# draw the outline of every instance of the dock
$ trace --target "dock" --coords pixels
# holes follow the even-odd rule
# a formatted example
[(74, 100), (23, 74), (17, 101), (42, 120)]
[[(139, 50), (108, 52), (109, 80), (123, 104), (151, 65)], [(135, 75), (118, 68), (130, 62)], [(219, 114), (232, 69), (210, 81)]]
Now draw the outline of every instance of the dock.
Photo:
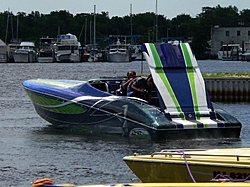
[(206, 87), (212, 101), (215, 102), (249, 102), (250, 100), (250, 96), (249, 98), (250, 92), (250, 78), (204, 78)]

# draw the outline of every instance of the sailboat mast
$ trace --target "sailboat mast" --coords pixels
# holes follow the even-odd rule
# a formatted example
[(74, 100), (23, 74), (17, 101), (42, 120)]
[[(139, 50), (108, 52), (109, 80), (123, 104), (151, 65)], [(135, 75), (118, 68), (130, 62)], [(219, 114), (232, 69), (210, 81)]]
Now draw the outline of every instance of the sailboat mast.
[(130, 30), (131, 28), (130, 32), (131, 30), (131, 43), (133, 46), (133, 41), (132, 34), (133, 36), (132, 29), (132, 4), (130, 4), (130, 19), (131, 25)]
[(157, 0), (156, 1), (156, 6), (155, 17), (156, 21), (155, 30), (156, 34), (155, 32), (156, 39), (156, 43), (158, 40), (158, 15), (157, 10), (158, 12), (157, 8), (158, 4), (157, 6)]
[(19, 22), (19, 18), (17, 14), (17, 23), (16, 28), (17, 26), (16, 31), (17, 29), (16, 34), (16, 38), (18, 41), (18, 36), (19, 38), (18, 34), (19, 30), (18, 32)]
[(94, 42), (93, 40), (94, 46), (94, 48), (96, 48), (96, 44), (95, 46), (96, 42), (96, 5), (94, 5), (94, 40), (93, 38)]
[(8, 30), (9, 20), (9, 8), (8, 10), (7, 20), (6, 27), (6, 32), (5, 39), (5, 43), (7, 43)]

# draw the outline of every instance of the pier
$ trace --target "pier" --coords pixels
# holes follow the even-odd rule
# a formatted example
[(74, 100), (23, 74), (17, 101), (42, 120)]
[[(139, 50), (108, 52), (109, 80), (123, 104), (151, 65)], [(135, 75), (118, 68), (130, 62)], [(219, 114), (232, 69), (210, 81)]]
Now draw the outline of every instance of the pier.
[(250, 95), (250, 78), (204, 78), (206, 87), (210, 96), (212, 101), (215, 102), (249, 102), (250, 100), (249, 93)]

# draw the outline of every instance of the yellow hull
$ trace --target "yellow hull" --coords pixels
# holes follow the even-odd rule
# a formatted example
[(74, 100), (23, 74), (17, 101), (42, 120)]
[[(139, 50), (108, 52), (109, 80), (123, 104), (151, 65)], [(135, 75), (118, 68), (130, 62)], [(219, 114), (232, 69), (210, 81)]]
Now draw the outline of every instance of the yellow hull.
[(150, 155), (143, 155), (125, 156), (123, 159), (129, 167), (139, 179), (143, 182), (149, 183), (182, 182), (208, 182), (215, 178), (218, 174), (227, 175), (232, 179), (244, 179), (250, 175), (250, 148), (239, 148), (237, 149), (221, 149), (199, 150), (186, 150), (182, 151), (174, 150), (162, 150), (161, 152), (157, 152)]

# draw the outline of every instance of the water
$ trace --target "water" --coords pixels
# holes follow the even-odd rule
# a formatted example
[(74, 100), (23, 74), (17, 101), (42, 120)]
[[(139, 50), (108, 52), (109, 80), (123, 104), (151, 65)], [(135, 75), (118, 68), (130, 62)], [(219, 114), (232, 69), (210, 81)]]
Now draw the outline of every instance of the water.
[[(243, 125), (243, 127), (240, 139), (219, 139), (205, 140), (201, 139), (180, 141), (154, 142), (146, 140), (132, 140), (128, 138), (113, 136), (100, 136), (88, 135), (71, 130), (56, 129), (37, 115), (28, 97), (22, 88), (21, 84), (24, 80), (40, 78), (65, 79), (80, 79), (84, 80), (101, 76), (116, 76), (125, 75), (128, 70), (135, 70), (139, 73), (143, 73), (147, 74), (149, 71), (145, 62), (133, 62), (131, 63), (68, 63), (60, 64), (56, 63), (46, 64), (41, 64), (37, 63), (31, 64), (0, 64), (1, 71), (0, 100), (1, 105), (0, 126), (0, 183), (4, 186), (31, 186), (31, 182), (41, 178), (48, 177), (52, 179), (57, 183), (93, 184), (100, 183), (116, 183), (139, 182), (135, 175), (130, 171), (122, 159), (125, 155), (131, 155), (135, 152), (142, 154), (147, 154), (164, 149), (210, 148), (243, 147), (248, 147), (250, 141), (250, 137), (249, 133), (250, 129), (248, 120), (250, 112), (250, 103), (219, 103), (220, 106), (239, 119)], [(250, 63), (242, 62), (199, 61), (200, 68), (202, 72), (250, 72)]]

